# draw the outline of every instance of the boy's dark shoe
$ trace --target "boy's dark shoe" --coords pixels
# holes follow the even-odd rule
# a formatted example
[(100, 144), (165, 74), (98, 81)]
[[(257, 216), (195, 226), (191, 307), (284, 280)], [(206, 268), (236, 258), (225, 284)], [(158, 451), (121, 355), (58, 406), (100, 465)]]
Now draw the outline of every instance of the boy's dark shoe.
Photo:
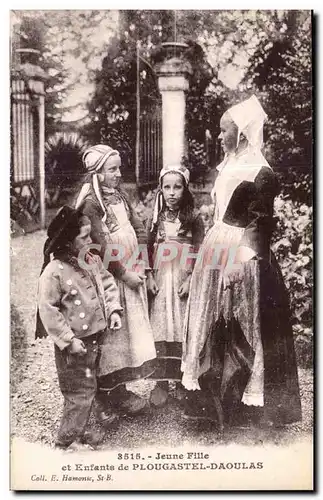
[(114, 423), (119, 419), (119, 415), (116, 413), (112, 411), (106, 411), (102, 410), (98, 415), (98, 420), (102, 425), (105, 428), (107, 428)]
[(103, 443), (104, 440), (107, 433), (107, 429), (105, 428), (101, 428), (100, 430), (96, 431), (86, 431), (81, 441), (84, 444), (88, 445), (92, 448), (94, 449)]
[(109, 397), (106, 393), (99, 391), (96, 396), (94, 408), (97, 421), (105, 428), (107, 428), (118, 420), (120, 416), (116, 412), (113, 406)]

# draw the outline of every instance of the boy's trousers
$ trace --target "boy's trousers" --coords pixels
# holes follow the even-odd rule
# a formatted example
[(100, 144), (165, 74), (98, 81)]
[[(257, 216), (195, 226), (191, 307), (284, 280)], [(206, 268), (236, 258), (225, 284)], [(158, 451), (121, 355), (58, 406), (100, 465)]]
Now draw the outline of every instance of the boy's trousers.
[(75, 354), (69, 354), (66, 349), (62, 351), (55, 345), (55, 359), (60, 389), (64, 397), (64, 407), (56, 442), (56, 446), (66, 447), (76, 440), (82, 438), (85, 428), (90, 416), (92, 406), (97, 394), (97, 379), (96, 377), (99, 358), (100, 338), (104, 332), (102, 332), (81, 339), (84, 343), (87, 353), (83, 355)]

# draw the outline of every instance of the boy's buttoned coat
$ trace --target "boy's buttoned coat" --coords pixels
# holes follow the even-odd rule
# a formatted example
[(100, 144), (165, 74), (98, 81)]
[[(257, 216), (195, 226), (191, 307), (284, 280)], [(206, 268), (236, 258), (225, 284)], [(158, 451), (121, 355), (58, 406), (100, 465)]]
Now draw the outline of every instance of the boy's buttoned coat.
[(39, 280), (38, 303), (40, 317), (47, 332), (52, 338), (55, 343), (61, 350), (71, 343), (72, 337), (83, 338), (107, 329), (109, 316), (115, 311), (122, 311), (119, 300), (119, 293), (114, 278), (104, 267), (99, 257), (92, 256), (90, 268), (86, 270), (66, 262), (55, 259), (48, 264), (41, 275)]

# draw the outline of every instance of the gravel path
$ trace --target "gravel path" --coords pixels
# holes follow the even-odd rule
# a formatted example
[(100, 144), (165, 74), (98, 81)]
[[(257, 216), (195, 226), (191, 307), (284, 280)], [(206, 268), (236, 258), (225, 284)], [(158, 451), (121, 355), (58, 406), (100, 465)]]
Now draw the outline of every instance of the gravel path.
[[(12, 315), (15, 320), (15, 327), (11, 333), (11, 434), (35, 443), (53, 444), (60, 418), (63, 400), (58, 388), (58, 383), (55, 369), (53, 344), (48, 338), (34, 341), (35, 315), (35, 304), (37, 288), (37, 281), (42, 262), (42, 249), (46, 236), (44, 232), (41, 231), (12, 239), (11, 250), (11, 291)], [(210, 445), (220, 443), (258, 444), (268, 442), (278, 445), (290, 443), (298, 439), (311, 438), (313, 415), (312, 409), (313, 391), (312, 369), (299, 369), (299, 375), (302, 401), (303, 421), (298, 424), (293, 424), (282, 430), (272, 430), (268, 431), (251, 429), (246, 430), (230, 429), (221, 438), (213, 426), (188, 422), (181, 418), (181, 410), (177, 402), (172, 398), (166, 407), (158, 411), (151, 410), (146, 414), (132, 419), (124, 418), (109, 433), (106, 440), (102, 445), (103, 450), (119, 447), (121, 442), (126, 449), (153, 445), (160, 446)], [(141, 381), (127, 386), (147, 398), (154, 383), (150, 381)]]

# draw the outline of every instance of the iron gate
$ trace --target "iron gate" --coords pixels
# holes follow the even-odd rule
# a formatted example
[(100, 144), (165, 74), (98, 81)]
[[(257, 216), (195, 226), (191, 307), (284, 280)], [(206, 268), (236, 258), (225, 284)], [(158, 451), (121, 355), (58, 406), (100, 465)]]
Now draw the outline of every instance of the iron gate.
[(159, 172), (162, 167), (162, 124), (161, 109), (157, 108), (153, 115), (147, 114), (143, 114), (140, 118), (140, 140), (139, 157), (140, 161), (139, 176), (138, 182), (140, 186), (157, 184)]
[(11, 121), (10, 125), (11, 131), (11, 184), (10, 188), (11, 208), (11, 218), (24, 225), (29, 222), (39, 223), (39, 213), (38, 156), (38, 138), (39, 120), (37, 102), (33, 99), (32, 95), (28, 90), (26, 84), (23, 79), (18, 79), (12, 78), (11, 83), (11, 110), (10, 108)]

